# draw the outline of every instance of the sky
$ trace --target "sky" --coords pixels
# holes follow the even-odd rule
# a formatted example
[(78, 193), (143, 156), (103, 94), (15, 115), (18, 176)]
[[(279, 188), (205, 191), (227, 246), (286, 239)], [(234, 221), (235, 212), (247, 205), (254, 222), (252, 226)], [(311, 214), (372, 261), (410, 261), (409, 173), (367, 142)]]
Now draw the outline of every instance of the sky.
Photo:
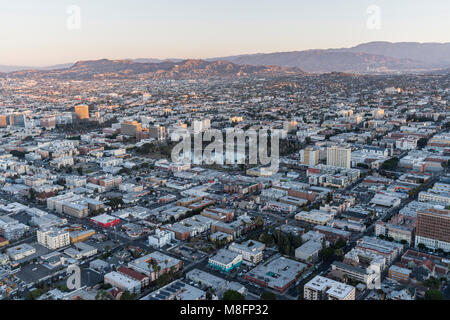
[(414, 42), (450, 42), (450, 0), (229, 0), (225, 1), (211, 0), (6, 0), (0, 0), (0, 65), (45, 66), (63, 63), (72, 63), (78, 60), (144, 58), (204, 58), (243, 54), (349, 47), (371, 41)]

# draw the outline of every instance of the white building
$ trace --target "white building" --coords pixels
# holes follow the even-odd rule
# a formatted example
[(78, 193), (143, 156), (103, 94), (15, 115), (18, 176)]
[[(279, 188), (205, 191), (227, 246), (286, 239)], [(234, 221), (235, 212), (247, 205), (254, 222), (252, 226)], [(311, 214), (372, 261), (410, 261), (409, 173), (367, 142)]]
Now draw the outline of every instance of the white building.
[(149, 245), (151, 246), (160, 248), (166, 245), (166, 244), (170, 244), (171, 242), (174, 238), (174, 233), (170, 231), (166, 230), (155, 229), (155, 234), (151, 235), (148, 237)]
[(235, 243), (231, 244), (228, 249), (242, 255), (242, 259), (253, 264), (259, 263), (263, 258), (263, 252), (265, 248), (265, 244), (253, 240), (249, 240), (241, 244)]
[(336, 281), (320, 276), (316, 276), (304, 286), (304, 299), (307, 300), (355, 300), (355, 294), (356, 292), (355, 287)]
[(105, 274), (104, 279), (105, 284), (110, 284), (114, 287), (116, 287), (122, 290), (127, 291), (131, 293), (139, 293), (141, 289), (141, 282), (130, 278), (118, 272), (113, 271), (109, 273)]
[(63, 247), (70, 245), (70, 240), (69, 233), (70, 232), (54, 228), (45, 228), (47, 229), (37, 230), (37, 237), (38, 243), (52, 250), (56, 250)]
[(330, 166), (349, 168), (351, 167), (351, 149), (349, 148), (345, 148), (336, 146), (332, 146), (332, 147), (327, 148), (327, 165)]

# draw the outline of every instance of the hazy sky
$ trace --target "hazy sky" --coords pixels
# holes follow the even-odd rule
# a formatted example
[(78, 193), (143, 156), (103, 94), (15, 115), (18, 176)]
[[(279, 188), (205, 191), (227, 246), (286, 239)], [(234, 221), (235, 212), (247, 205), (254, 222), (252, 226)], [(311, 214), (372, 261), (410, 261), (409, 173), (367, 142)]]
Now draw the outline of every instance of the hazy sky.
[[(387, 41), (450, 42), (450, 0), (229, 0), (225, 1), (207, 0), (0, 0), (0, 64), (41, 66), (89, 59), (108, 58), (112, 59), (133, 58), (203, 58), (248, 53), (301, 50), (316, 48), (335, 48), (352, 46), (364, 42), (383, 40)], [(372, 5), (380, 7), (380, 29), (371, 29), (366, 26), (369, 15), (366, 10)], [(70, 4), (80, 7), (80, 29), (70, 30), (67, 25), (68, 19), (75, 16), (66, 13)]]

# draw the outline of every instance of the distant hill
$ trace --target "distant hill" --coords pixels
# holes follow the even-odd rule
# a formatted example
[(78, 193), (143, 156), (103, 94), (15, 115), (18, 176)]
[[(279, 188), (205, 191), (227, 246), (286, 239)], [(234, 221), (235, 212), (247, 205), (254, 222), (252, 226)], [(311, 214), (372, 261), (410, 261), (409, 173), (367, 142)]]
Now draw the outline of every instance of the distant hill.
[(428, 43), (406, 42), (395, 43), (385, 42), (371, 42), (369, 43), (361, 44), (348, 50), (352, 52), (362, 52), (372, 54), (387, 56), (399, 59), (408, 59), (420, 61), (431, 67), (450, 67), (450, 43)]
[(71, 67), (74, 63), (69, 63), (65, 64), (61, 64), (50, 66), (44, 67), (40, 67), (20, 66), (14, 66), (0, 65), (0, 73), (6, 73), (18, 71), (29, 70), (54, 70), (67, 68)]
[(387, 72), (404, 72), (427, 71), (440, 68), (450, 67), (450, 43), (404, 43), (372, 42), (349, 48), (284, 52), (233, 56), (208, 59), (209, 61), (222, 60), (228, 61), (239, 64), (260, 65), (271, 65), (287, 67), (297, 67), (309, 72), (321, 73), (328, 72), (349, 72), (364, 73)]
[(331, 50), (307, 50), (309, 51), (289, 52), (248, 55), (232, 57), (224, 57), (219, 59), (239, 64), (260, 65), (271, 65), (287, 67), (296, 67), (309, 72), (319, 73), (336, 72), (350, 72), (363, 73), (414, 70), (424, 69), (426, 65), (421, 62), (408, 59), (400, 59), (378, 55), (354, 52), (350, 52)]
[(101, 59), (103, 60), (83, 61), (76, 62), (69, 68), (53, 70), (25, 70), (8, 73), (7, 77), (38, 77), (64, 79), (77, 79), (81, 80), (98, 79), (111, 79), (130, 78), (153, 79), (187, 79), (211, 77), (229, 77), (252, 76), (295, 75), (305, 75), (304, 71), (298, 68), (290, 68), (275, 66), (261, 66), (239, 65), (230, 62), (220, 61), (186, 60), (179, 62), (165, 61), (157, 63), (141, 63), (130, 60), (113, 60)]

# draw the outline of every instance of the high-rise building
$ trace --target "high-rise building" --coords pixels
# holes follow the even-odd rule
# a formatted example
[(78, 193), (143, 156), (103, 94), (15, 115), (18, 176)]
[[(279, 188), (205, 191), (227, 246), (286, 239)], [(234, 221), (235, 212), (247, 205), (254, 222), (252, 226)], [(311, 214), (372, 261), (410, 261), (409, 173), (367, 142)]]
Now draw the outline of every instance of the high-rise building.
[(417, 245), (422, 244), (430, 248), (437, 249), (441, 249), (450, 253), (450, 210), (427, 209), (417, 213), (417, 222), (415, 244)]
[(331, 166), (349, 168), (351, 167), (351, 149), (349, 148), (340, 147), (336, 146), (332, 146), (332, 147), (327, 148), (327, 165)]
[(5, 115), (0, 115), (0, 127), (4, 128), (7, 127), (8, 123), (7, 116)]
[(89, 106), (87, 105), (79, 105), (74, 107), (74, 112), (75, 116), (78, 120), (82, 120), (89, 119)]
[(154, 125), (149, 127), (149, 137), (159, 140), (164, 140), (166, 137), (166, 128), (163, 126), (158, 125)]
[(303, 150), (302, 149), (303, 156), (302, 160), (302, 164), (308, 165), (312, 165), (313, 166), (318, 164), (319, 162), (319, 150), (310, 147)]
[(14, 113), (9, 115), (9, 124), (12, 126), (21, 127), (25, 127), (25, 115), (22, 113)]

